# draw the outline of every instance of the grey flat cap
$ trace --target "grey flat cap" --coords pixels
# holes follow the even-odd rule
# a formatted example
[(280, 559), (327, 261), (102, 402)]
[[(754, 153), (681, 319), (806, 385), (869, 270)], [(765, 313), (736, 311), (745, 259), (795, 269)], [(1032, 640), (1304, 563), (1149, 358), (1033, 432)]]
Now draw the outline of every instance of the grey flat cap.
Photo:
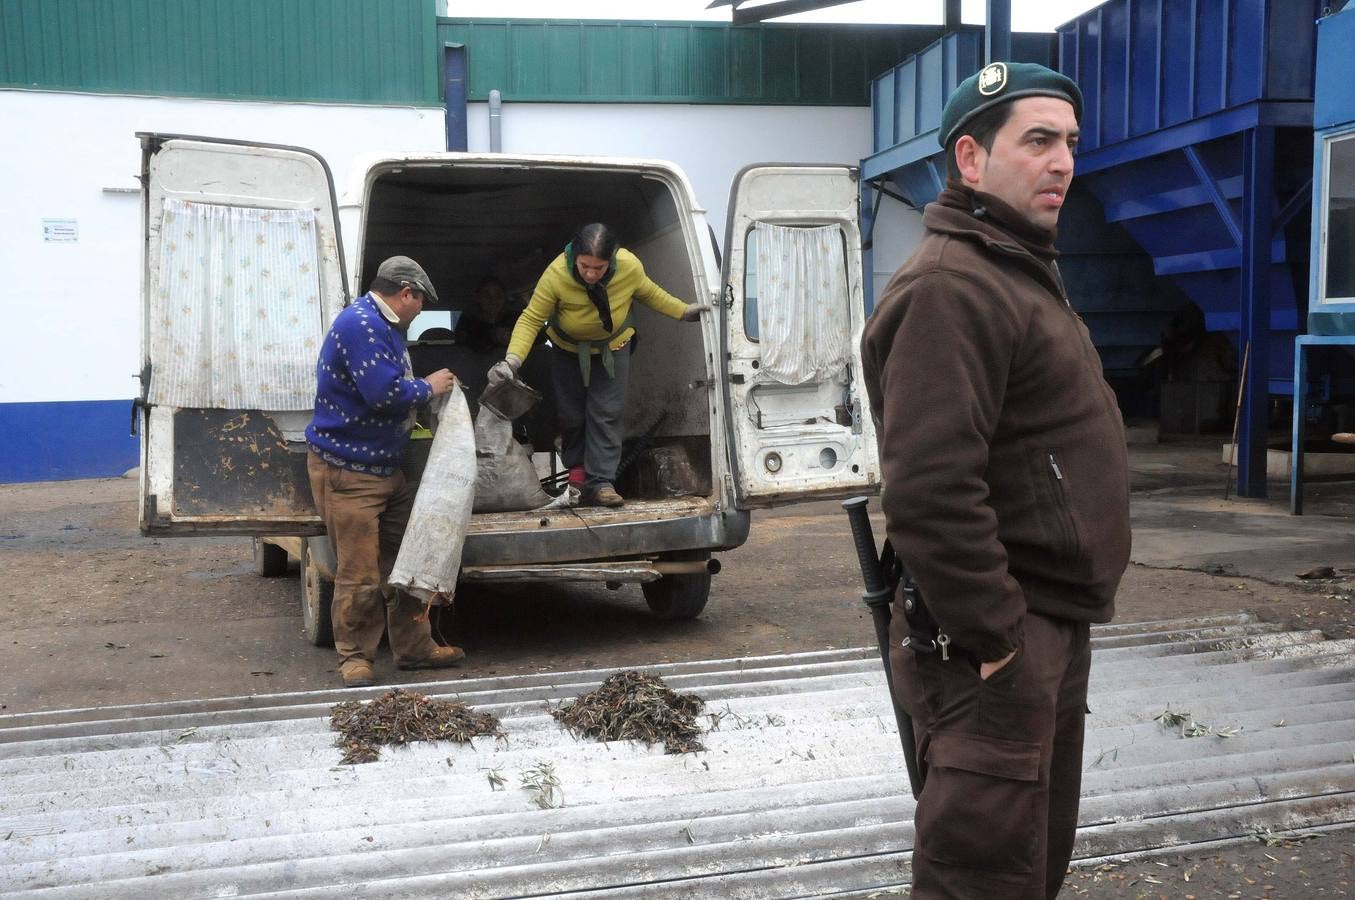
[(406, 256), (393, 256), (383, 261), (378, 268), (377, 277), (386, 279), (396, 283), (406, 283), (420, 290), (434, 303), (438, 302), (438, 297), (428, 276), (422, 267), (414, 260)]

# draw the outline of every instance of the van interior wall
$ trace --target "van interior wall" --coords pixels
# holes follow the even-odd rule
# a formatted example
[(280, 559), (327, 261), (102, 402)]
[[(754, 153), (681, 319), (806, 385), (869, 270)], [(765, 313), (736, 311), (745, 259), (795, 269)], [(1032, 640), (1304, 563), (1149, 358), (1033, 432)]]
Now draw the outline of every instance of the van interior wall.
[[(700, 386), (707, 382), (704, 344), (701, 325), (674, 320), (637, 303), (634, 314), (638, 337), (632, 363), (626, 416), (628, 433), (642, 432), (663, 416), (659, 436), (708, 436), (710, 425), (708, 391)], [(701, 302), (693, 276), (686, 236), (679, 223), (673, 224), (641, 240), (630, 242), (629, 247), (644, 264), (647, 275), (669, 293), (689, 303)]]
[[(465, 310), (477, 285), (487, 277), (499, 278), (520, 307), (528, 301), (538, 278), (582, 224), (602, 220), (617, 230), (623, 244), (644, 263), (647, 274), (664, 289), (690, 303), (705, 299), (672, 190), (666, 182), (636, 172), (485, 166), (461, 166), (408, 167), (378, 175), (369, 194), (360, 266), (362, 286), (368, 286), (381, 260), (396, 254), (412, 256), (426, 269), (439, 294), (440, 304), (424, 308)], [(679, 469), (690, 464), (698, 490), (667, 493), (708, 492), (710, 461), (708, 390), (692, 388), (706, 379), (703, 327), (673, 320), (636, 303), (634, 317), (639, 337), (632, 363), (626, 415), (626, 438), (631, 443), (644, 436), (677, 455)], [(485, 372), (503, 353), (477, 353), (459, 345), (414, 346), (417, 375), (443, 364), (457, 373), (473, 403), (485, 385)], [(542, 450), (555, 439), (553, 393), (548, 382), (547, 348), (538, 343), (528, 359), (522, 376), (546, 397), (538, 409), (524, 417), (528, 440)], [(651, 472), (629, 488), (642, 496), (666, 493)]]

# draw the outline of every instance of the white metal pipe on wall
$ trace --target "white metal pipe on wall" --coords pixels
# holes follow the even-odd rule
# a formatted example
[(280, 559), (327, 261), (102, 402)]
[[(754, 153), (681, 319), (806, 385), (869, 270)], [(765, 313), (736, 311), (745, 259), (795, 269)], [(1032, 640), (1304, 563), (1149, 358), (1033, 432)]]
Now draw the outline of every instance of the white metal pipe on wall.
[(498, 90), (490, 90), (488, 104), (489, 128), (489, 151), (494, 152), (502, 152), (502, 108), (501, 95)]

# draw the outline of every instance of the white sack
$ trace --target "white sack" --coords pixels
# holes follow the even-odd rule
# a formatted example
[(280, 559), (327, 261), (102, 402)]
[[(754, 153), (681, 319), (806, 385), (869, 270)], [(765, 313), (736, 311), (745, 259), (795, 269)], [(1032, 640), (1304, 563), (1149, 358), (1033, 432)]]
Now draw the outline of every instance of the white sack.
[(449, 599), (454, 596), (464, 542), (472, 510), (476, 470), (475, 436), (463, 391), (458, 387), (432, 402), (432, 407), (437, 419), (437, 428), (404, 535), (389, 582), (426, 602), (439, 593)]

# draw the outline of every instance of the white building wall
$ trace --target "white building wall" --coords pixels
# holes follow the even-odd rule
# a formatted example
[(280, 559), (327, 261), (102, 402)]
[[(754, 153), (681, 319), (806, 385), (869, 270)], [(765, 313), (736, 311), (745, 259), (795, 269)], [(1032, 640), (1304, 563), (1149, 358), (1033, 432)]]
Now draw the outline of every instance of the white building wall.
[[(379, 150), (441, 150), (444, 146), (444, 123), (441, 109), (198, 100), (29, 91), (0, 91), (0, 172), (4, 235), (0, 242), (0, 271), (5, 273), (10, 326), (0, 330), (0, 403), (129, 399), (139, 391), (133, 377), (140, 367), (140, 221), (139, 196), (140, 146), (134, 132), (151, 131), (239, 139), (302, 146), (319, 152), (340, 179), (354, 153)], [(72, 243), (43, 241), (44, 219), (76, 220), (79, 239)]]
[[(723, 246), (727, 204), (732, 177), (745, 166), (757, 162), (806, 162), (856, 165), (873, 151), (870, 108), (852, 107), (680, 105), (672, 104), (587, 104), (503, 103), (501, 151), (512, 153), (611, 155), (666, 159), (677, 163), (687, 175)], [(472, 151), (490, 150), (487, 103), (472, 103), (468, 111), (468, 145)]]
[(905, 263), (924, 235), (921, 210), (916, 210), (902, 202), (886, 196), (880, 203), (872, 235), (873, 243), (871, 258), (872, 288), (871, 309), (877, 306), (882, 293), (892, 275)]
[[(341, 187), (355, 154), (377, 151), (436, 151), (444, 148), (444, 121), (441, 109), (224, 101), (28, 91), (0, 91), (0, 122), (23, 124), (0, 129), (5, 228), (0, 255), (12, 312), (27, 309), (22, 326), (0, 330), (0, 403), (129, 399), (138, 392), (134, 376), (140, 366), (140, 288), (139, 130), (296, 145), (314, 150), (324, 157)], [(505, 152), (639, 156), (674, 160), (685, 170), (722, 243), (729, 183), (740, 168), (758, 161), (856, 163), (870, 152), (870, 113), (866, 108), (818, 107), (691, 106), (660, 104), (508, 104), (504, 105), (503, 148)], [(470, 106), (468, 127), (470, 150), (489, 150), (487, 103)], [(43, 222), (74, 219), (79, 234), (75, 243), (44, 241)]]

